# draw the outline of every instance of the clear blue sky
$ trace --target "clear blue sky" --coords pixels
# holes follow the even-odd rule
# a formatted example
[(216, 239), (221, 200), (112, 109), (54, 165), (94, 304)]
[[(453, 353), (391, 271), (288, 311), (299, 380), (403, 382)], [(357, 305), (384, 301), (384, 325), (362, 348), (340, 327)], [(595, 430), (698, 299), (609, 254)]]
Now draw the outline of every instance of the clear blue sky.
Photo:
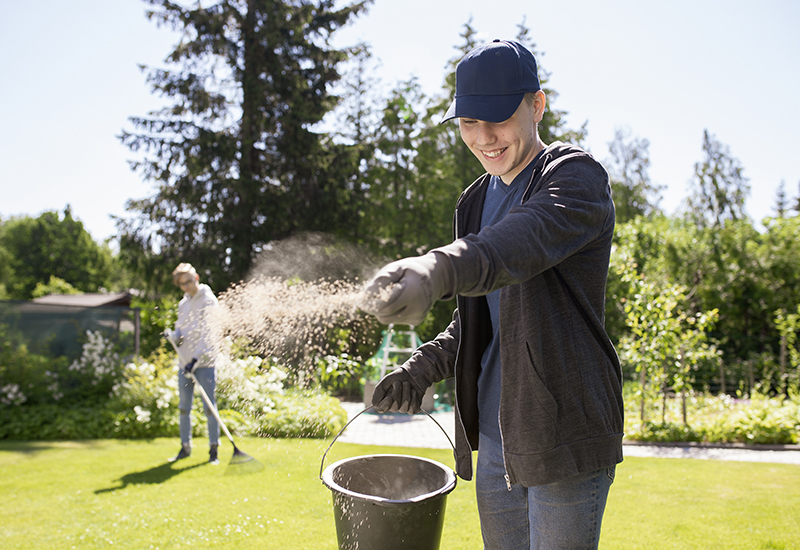
[[(513, 38), (523, 18), (540, 52), (540, 65), (551, 73), (550, 86), (560, 94), (553, 106), (567, 112), (571, 128), (587, 122), (589, 148), (598, 159), (605, 160), (616, 127), (628, 127), (633, 135), (650, 140), (651, 180), (667, 186), (661, 206), (671, 213), (686, 196), (695, 163), (702, 160), (702, 131), (707, 128), (741, 163), (753, 189), (745, 207), (755, 221), (774, 213), (777, 186), (784, 179), (789, 198), (797, 198), (800, 179), (800, 63), (800, 1), (678, 0), (667, 2), (624, 0), (507, 1), (377, 0), (370, 11), (336, 36), (337, 47), (367, 41), (381, 64), (379, 75), (388, 87), (415, 74), (428, 94), (440, 91), (446, 64), (454, 55), (465, 23), (470, 19), (481, 38)], [(95, 0), (15, 2), (5, 1), (0, 26), (0, 75), (0, 170), (0, 216), (37, 215), (46, 210), (63, 211), (67, 203), (97, 241), (112, 236), (116, 230), (109, 215), (125, 215), (125, 201), (150, 195), (152, 187), (129, 169), (127, 161), (134, 157), (117, 139), (129, 116), (145, 114), (161, 105), (148, 89), (138, 64), (159, 66), (178, 37), (144, 18), (145, 4), (138, 0)]]

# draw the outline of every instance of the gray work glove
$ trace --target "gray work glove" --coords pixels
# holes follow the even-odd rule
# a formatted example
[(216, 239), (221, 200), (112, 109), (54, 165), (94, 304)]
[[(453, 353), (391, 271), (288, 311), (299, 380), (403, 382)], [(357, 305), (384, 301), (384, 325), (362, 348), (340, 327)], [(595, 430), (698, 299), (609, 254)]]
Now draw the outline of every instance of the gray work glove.
[(405, 369), (401, 368), (388, 374), (381, 379), (376, 386), (372, 398), (372, 403), (376, 411), (380, 413), (391, 412), (397, 412), (415, 414), (420, 411), (425, 390), (420, 388), (409, 373)]
[(363, 310), (377, 317), (380, 322), (386, 324), (396, 324), (419, 325), (437, 300), (452, 297), (455, 280), (452, 265), (443, 253), (430, 252), (422, 256), (405, 258), (391, 263), (382, 268), (365, 287), (362, 305)]
[(175, 331), (168, 327), (163, 330), (164, 337), (175, 346), (179, 346), (182, 342), (182, 338), (177, 338)]

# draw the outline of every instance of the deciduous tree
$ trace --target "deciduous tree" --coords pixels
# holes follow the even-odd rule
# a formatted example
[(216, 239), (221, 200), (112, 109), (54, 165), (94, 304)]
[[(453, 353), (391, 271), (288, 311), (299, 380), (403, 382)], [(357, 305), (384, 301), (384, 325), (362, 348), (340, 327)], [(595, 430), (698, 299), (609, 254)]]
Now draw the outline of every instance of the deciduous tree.
[(80, 221), (73, 218), (71, 210), (67, 205), (62, 217), (55, 211), (45, 212), (36, 218), (26, 216), (7, 220), (0, 227), (0, 249), (5, 249), (9, 264), (5, 270), (8, 274), (7, 291), (9, 298), (25, 300), (30, 298), (38, 283), (47, 284), (53, 276), (66, 282), (81, 292), (95, 292), (109, 284), (113, 262), (110, 250), (96, 243)]

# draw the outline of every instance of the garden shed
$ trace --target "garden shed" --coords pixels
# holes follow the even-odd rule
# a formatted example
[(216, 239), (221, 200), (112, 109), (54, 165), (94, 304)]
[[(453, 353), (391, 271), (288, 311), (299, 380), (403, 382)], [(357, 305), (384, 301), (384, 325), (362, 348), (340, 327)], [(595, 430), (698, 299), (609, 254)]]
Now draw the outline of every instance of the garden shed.
[(73, 359), (80, 355), (87, 331), (99, 332), (119, 345), (124, 354), (137, 354), (139, 350), (140, 320), (140, 309), (130, 307), (132, 295), (128, 292), (112, 293), (88, 293), (72, 295), (48, 295), (29, 301), (0, 301), (0, 321), (8, 339), (21, 340), (31, 351), (44, 352), (52, 356), (64, 356)]

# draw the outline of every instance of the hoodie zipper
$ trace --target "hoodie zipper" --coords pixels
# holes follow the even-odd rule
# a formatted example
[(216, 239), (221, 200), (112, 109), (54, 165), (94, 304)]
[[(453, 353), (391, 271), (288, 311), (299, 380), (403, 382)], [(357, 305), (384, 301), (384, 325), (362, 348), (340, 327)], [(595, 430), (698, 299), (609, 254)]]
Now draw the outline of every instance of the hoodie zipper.
[[(505, 479), (508, 491), (512, 491), (512, 484), (508, 471), (504, 449), (504, 443), (502, 429), (500, 422), (499, 411), (498, 413), (498, 426), (500, 426), (501, 446), (501, 451), (503, 456), (504, 468), (504, 479)], [(457, 239), (461, 237), (459, 229), (459, 210), (466, 197), (467, 193), (466, 190), (463, 196), (457, 202), (454, 213), (454, 238)], [(462, 425), (462, 430), (464, 434), (464, 438), (467, 442), (467, 446), (470, 448), (470, 452), (472, 452), (471, 446)], [(458, 361), (458, 353), (460, 353), (461, 346), (459, 345), (457, 355), (455, 359), (456, 365)], [(529, 191), (532, 180), (528, 184), (526, 192)], [(460, 317), (460, 307), (458, 311), (459, 319)], [(458, 390), (456, 386), (456, 401)]]
[[(512, 490), (512, 485), (507, 465), (504, 440), (502, 426), (500, 419), (500, 413), (498, 409), (498, 425), (500, 434), (501, 442), (501, 451), (503, 459), (504, 471), (504, 478), (506, 482), (508, 492)], [(502, 405), (502, 398), (501, 400), (501, 407)]]

